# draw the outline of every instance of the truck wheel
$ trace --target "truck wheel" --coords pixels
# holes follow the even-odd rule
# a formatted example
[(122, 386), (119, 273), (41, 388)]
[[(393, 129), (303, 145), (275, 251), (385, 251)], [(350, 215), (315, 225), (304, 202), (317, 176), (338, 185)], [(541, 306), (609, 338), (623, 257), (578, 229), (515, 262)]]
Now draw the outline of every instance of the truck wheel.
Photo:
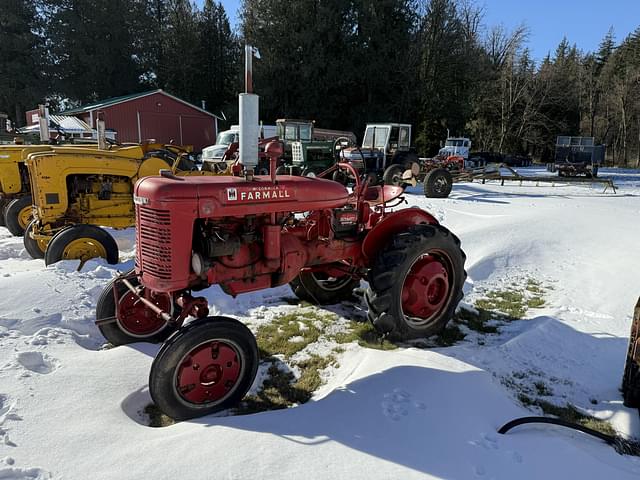
[(427, 198), (447, 198), (452, 189), (453, 180), (450, 172), (443, 168), (436, 168), (426, 174), (424, 181), (424, 193)]
[[(96, 320), (114, 319), (112, 323), (101, 323), (98, 327), (102, 334), (108, 342), (115, 346), (123, 345), (136, 342), (158, 343), (164, 341), (177, 329), (177, 325), (168, 323), (146, 307), (122, 282), (117, 282), (117, 276), (103, 290), (98, 300), (96, 308)], [(149, 298), (154, 304), (170, 314), (176, 313), (170, 295), (161, 294), (154, 298)], [(116, 308), (114, 292), (114, 288), (117, 288), (121, 314), (120, 318), (116, 316)], [(132, 277), (129, 281), (135, 287), (139, 287), (139, 277)], [(128, 271), (125, 275), (132, 273)], [(140, 294), (144, 293), (143, 289)]]
[(307, 177), (314, 178), (317, 176), (313, 169), (309, 168), (304, 168), (301, 174), (301, 176)]
[(182, 420), (205, 415), (234, 406), (242, 399), (252, 384), (257, 372), (258, 362), (258, 350), (255, 338), (249, 329), (237, 320), (224, 317), (207, 317), (206, 319), (195, 321), (180, 330), (165, 343), (153, 362), (149, 377), (149, 390), (153, 400), (160, 410), (173, 419)]
[(632, 321), (628, 350), (625, 364), (622, 385), (622, 392), (625, 406), (632, 408), (640, 408), (640, 367), (634, 358), (634, 354), (637, 347), (637, 342), (640, 335), (640, 298), (635, 308), (633, 323)]
[(383, 175), (383, 183), (386, 185), (400, 186), (404, 186), (405, 184), (403, 181), (402, 176), (405, 170), (401, 165), (395, 164), (391, 164), (385, 171)]
[(365, 297), (369, 310), (369, 319), (380, 334), (387, 334), (390, 339), (398, 341), (427, 337), (441, 331), (454, 314), (455, 310), (463, 295), (462, 289), (466, 276), (464, 265), (466, 257), (460, 246), (458, 238), (445, 228), (439, 225), (414, 225), (404, 232), (394, 236), (388, 246), (378, 254), (368, 275), (369, 285)]
[(22, 236), (27, 226), (33, 218), (32, 207), (32, 195), (28, 195), (9, 201), (4, 210), (4, 221), (7, 228), (14, 236)]
[(118, 263), (119, 252), (117, 244), (111, 235), (103, 229), (94, 225), (82, 224), (78, 224), (66, 228), (54, 235), (46, 249), (45, 256), (45, 264), (49, 265), (62, 260), (73, 259), (81, 259), (81, 266), (88, 260), (95, 258), (105, 258), (109, 264), (114, 264)]
[(360, 281), (347, 275), (338, 278), (329, 276), (321, 272), (301, 272), (295, 279), (290, 282), (290, 286), (293, 292), (299, 299), (307, 301), (313, 304), (322, 305), (337, 304), (352, 297), (354, 289), (359, 286)]
[(44, 240), (36, 240), (31, 237), (31, 233), (34, 231), (37, 220), (33, 219), (26, 228), (23, 238), (23, 244), (26, 250), (33, 259), (43, 259), (47, 247), (48, 241)]

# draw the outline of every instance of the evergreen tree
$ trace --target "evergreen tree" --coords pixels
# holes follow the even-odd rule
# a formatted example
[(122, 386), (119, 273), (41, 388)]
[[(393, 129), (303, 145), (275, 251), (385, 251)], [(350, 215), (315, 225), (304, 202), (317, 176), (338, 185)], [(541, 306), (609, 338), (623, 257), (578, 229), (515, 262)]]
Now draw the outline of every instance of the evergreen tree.
[[(0, 0), (0, 112), (6, 112), (17, 127), (25, 124), (25, 111), (32, 108), (42, 101), (45, 93), (45, 73), (46, 69), (44, 51), (44, 39), (42, 35), (42, 26), (39, 11), (40, 3), (32, 0)], [(0, 128), (4, 129), (4, 124)]]

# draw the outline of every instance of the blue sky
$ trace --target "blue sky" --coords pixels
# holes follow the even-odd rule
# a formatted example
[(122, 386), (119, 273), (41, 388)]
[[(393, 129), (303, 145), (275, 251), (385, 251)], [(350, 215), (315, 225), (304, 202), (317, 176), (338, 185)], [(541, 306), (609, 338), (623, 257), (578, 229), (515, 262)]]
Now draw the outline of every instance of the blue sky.
[[(506, 28), (511, 29), (524, 22), (529, 28), (530, 33), (528, 45), (534, 57), (540, 61), (548, 52), (553, 53), (563, 36), (567, 37), (571, 44), (575, 43), (583, 51), (594, 51), (612, 25), (618, 42), (640, 25), (640, 0), (477, 0), (477, 5), (484, 7), (485, 23), (489, 25), (503, 24)], [(237, 21), (237, 13), (241, 0), (221, 0), (233, 24)], [(202, 0), (195, 0), (200, 5)]]

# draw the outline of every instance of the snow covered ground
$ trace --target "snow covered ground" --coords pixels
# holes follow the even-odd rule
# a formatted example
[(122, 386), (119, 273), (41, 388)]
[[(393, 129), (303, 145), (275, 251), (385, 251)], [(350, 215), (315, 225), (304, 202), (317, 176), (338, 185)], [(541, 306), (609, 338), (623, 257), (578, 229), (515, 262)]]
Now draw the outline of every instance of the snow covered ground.
[[(79, 479), (358, 478), (537, 479), (541, 478), (630, 479), (640, 476), (640, 458), (621, 456), (597, 440), (569, 430), (545, 426), (522, 426), (503, 436), (495, 432), (507, 420), (532, 413), (517, 401), (517, 384), (543, 383), (552, 402), (569, 402), (599, 418), (609, 420), (618, 431), (640, 438), (639, 412), (623, 408), (619, 388), (633, 307), (640, 292), (640, 172), (604, 170), (619, 186), (618, 194), (602, 194), (600, 185), (549, 186), (457, 184), (448, 200), (424, 199), (420, 187), (408, 190), (407, 201), (430, 211), (460, 237), (468, 258), (464, 303), (471, 305), (488, 292), (523, 285), (532, 278), (544, 287), (544, 308), (528, 310), (526, 319), (505, 324), (497, 335), (471, 333), (453, 347), (426, 349), (410, 348), (382, 351), (351, 345), (339, 357), (339, 368), (327, 369), (325, 382), (311, 402), (289, 409), (239, 416), (211, 416), (162, 428), (147, 427), (138, 412), (151, 401), (146, 387), (149, 368), (158, 346), (142, 344), (103, 350), (103, 339), (93, 324), (95, 303), (104, 285), (118, 271), (132, 266), (133, 232), (117, 234), (126, 262), (118, 267), (90, 261), (79, 274), (72, 261), (45, 268), (42, 262), (29, 259), (20, 242), (0, 226), (0, 479)], [(206, 292), (214, 311), (240, 318), (254, 329), (280, 313), (296, 310), (281, 299), (292, 296), (287, 286), (232, 299), (215, 287)]]

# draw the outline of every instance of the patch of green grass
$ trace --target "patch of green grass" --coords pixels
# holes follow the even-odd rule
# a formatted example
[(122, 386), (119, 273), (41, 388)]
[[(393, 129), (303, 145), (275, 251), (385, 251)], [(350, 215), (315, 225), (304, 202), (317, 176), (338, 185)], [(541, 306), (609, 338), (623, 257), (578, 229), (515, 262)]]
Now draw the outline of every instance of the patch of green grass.
[(247, 396), (233, 412), (237, 414), (246, 414), (288, 408), (294, 405), (303, 404), (310, 400), (314, 393), (322, 384), (320, 372), (337, 361), (333, 355), (324, 357), (317, 355), (311, 355), (308, 359), (294, 363), (300, 370), (300, 377), (296, 380), (293, 373), (289, 371), (285, 372), (278, 367), (274, 360), (268, 371), (269, 377), (265, 380), (261, 389), (256, 395)]
[(441, 347), (446, 347), (451, 346), (464, 339), (465, 335), (457, 325), (453, 324), (450, 324), (436, 336), (435, 339), (436, 344)]
[(498, 327), (494, 325), (487, 325), (487, 323), (495, 318), (497, 314), (481, 308), (477, 310), (477, 313), (465, 308), (460, 308), (453, 319), (459, 323), (465, 324), (468, 328), (481, 333), (495, 333), (498, 331)]
[(545, 305), (545, 301), (542, 297), (534, 296), (535, 297), (528, 298), (526, 304), (528, 308), (541, 308)]
[(572, 423), (578, 424), (605, 434), (607, 435), (616, 436), (617, 433), (609, 422), (591, 416), (580, 411), (573, 405), (569, 403), (564, 406), (559, 406), (547, 401), (538, 399), (533, 399), (521, 393), (518, 397), (523, 405), (528, 406), (536, 406), (542, 409), (545, 414), (553, 416)]
[(275, 354), (282, 354), (287, 359), (296, 353), (302, 350), (310, 344), (316, 342), (322, 334), (321, 326), (335, 319), (335, 314), (321, 314), (309, 309), (299, 309), (294, 312), (277, 317), (270, 323), (259, 327), (256, 336), (259, 349), (263, 360)]
[(549, 396), (553, 395), (553, 391), (542, 381), (537, 381), (533, 384), (534, 386), (537, 394), (541, 396)]
[(175, 420), (160, 411), (154, 403), (147, 405), (142, 412), (148, 416), (148, 425), (152, 427), (164, 427), (172, 425), (176, 423)]
[(543, 288), (541, 283), (532, 278), (528, 278), (526, 284), (525, 289), (530, 292), (537, 295), (542, 295), (544, 292), (544, 288)]
[(522, 291), (514, 289), (498, 290), (488, 292), (485, 298), (476, 300), (476, 308), (491, 311), (497, 311), (502, 313), (513, 319), (519, 319), (523, 318), (527, 310), (525, 297)]
[(335, 341), (340, 344), (356, 342), (362, 347), (383, 350), (392, 350), (398, 348), (395, 344), (380, 336), (380, 335), (368, 321), (350, 321), (349, 330), (337, 333), (335, 337)]

